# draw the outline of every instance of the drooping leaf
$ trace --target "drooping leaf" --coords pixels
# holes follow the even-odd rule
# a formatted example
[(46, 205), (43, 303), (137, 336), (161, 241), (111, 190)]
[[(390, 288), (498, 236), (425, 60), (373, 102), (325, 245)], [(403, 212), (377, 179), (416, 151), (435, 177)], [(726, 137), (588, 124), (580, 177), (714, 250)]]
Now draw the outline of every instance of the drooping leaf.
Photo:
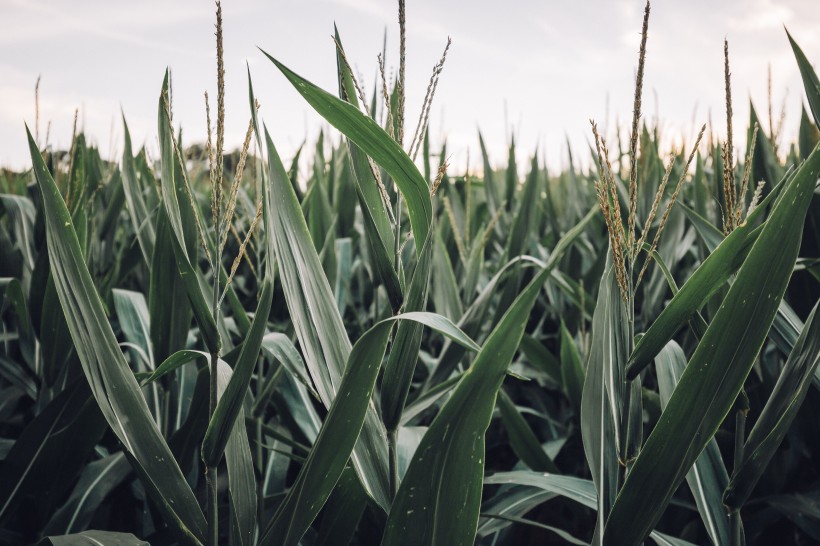
[[(365, 115), (354, 106), (326, 92), (293, 72), (271, 56), (263, 51), (305, 99), (317, 112), (358, 146), (389, 174), (401, 191), (407, 204), (412, 231), (416, 242), (425, 241), (431, 225), (432, 209), (429, 187), (413, 162), (397, 143), (373, 120)], [(421, 245), (417, 243), (417, 253), (421, 251)]]

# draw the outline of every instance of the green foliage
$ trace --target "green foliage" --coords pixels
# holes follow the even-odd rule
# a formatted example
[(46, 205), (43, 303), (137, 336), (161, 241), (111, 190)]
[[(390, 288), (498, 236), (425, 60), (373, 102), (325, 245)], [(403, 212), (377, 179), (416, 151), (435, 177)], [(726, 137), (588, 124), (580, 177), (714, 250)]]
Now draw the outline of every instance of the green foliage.
[[(249, 72), (250, 118), (259, 155), (237, 152), (222, 159), (213, 149), (185, 148), (170, 111), (170, 77), (166, 74), (158, 104), (158, 159), (134, 148), (124, 119), (124, 152), (119, 162), (105, 162), (85, 134), (76, 135), (69, 152), (41, 148), (28, 134), (33, 171), (0, 174), (0, 543), (65, 544), (437, 544), (639, 544), (649, 538), (662, 545), (800, 542), (820, 541), (818, 438), (818, 259), (818, 79), (809, 61), (789, 35), (808, 101), (792, 153), (778, 152), (779, 135), (760, 129), (749, 167), (765, 192), (730, 233), (723, 233), (724, 173), (719, 141), (702, 143), (688, 172), (677, 162), (669, 177), (683, 180), (675, 207), (643, 225), (664, 167), (659, 127), (639, 126), (637, 232), (643, 244), (627, 262), (653, 259), (640, 285), (638, 271), (623, 270), (624, 241), (610, 237), (600, 207), (629, 207), (629, 157), (613, 156), (610, 191), (595, 192), (607, 169), (579, 169), (577, 155), (563, 172), (548, 173), (535, 153), (525, 164), (511, 138), (503, 157), (491, 157), (488, 134), (478, 134), (481, 172), (459, 173), (446, 168), (448, 149), (420, 125), (416, 151), (396, 137), (399, 126), (410, 136), (398, 82), (377, 84), (370, 98), (361, 93), (335, 30), (338, 94), (329, 94), (265, 54), (305, 101), (339, 131), (302, 146), (286, 167), (257, 110)], [(747, 159), (726, 171), (738, 186)]]

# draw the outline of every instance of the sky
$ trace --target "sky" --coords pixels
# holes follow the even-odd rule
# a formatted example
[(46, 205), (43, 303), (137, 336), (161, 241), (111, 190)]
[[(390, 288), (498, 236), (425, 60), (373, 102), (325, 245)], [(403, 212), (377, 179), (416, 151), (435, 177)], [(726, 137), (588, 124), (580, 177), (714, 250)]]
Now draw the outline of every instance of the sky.
[[(569, 147), (582, 164), (589, 157), (590, 117), (613, 139), (617, 121), (625, 128), (631, 119), (633, 87), (644, 2), (640, 0), (472, 0), (407, 0), (407, 126), (414, 128), (432, 69), (450, 36), (453, 40), (435, 97), (429, 128), (435, 149), (446, 137), (451, 168), (461, 172), (469, 160), (474, 169), (479, 166), (478, 131), (482, 132), (494, 165), (506, 164), (506, 143), (513, 134), (522, 160), (535, 150), (552, 170), (567, 165)], [(175, 123), (182, 125), (186, 144), (206, 140), (204, 90), (216, 97), (215, 6), (210, 0), (115, 2), (107, 0), (0, 0), (0, 167), (22, 169), (30, 167), (23, 122), (35, 126), (34, 84), (40, 76), (40, 139), (44, 142), (47, 122), (51, 122), (49, 141), (54, 147), (69, 147), (75, 109), (79, 109), (79, 123), (105, 157), (121, 157), (123, 112), (136, 148), (143, 144), (156, 153), (156, 111), (165, 67), (172, 69)], [(796, 139), (804, 90), (784, 29), (785, 24), (811, 61), (820, 64), (820, 0), (654, 0), (650, 19), (643, 104), (645, 120), (659, 119), (667, 146), (691, 142), (700, 125), (711, 118), (716, 134), (724, 133), (723, 40), (729, 38), (735, 127), (747, 127), (750, 98), (768, 128), (767, 67), (771, 65), (775, 119), (785, 103), (782, 149)], [(240, 146), (249, 120), (246, 66), (250, 67), (261, 115), (286, 162), (305, 139), (311, 143), (326, 125), (258, 48), (264, 49), (300, 75), (333, 93), (337, 89), (332, 25), (338, 26), (347, 54), (369, 95), (377, 79), (377, 59), (386, 33), (388, 74), (398, 66), (397, 2), (391, 0), (223, 0), (226, 80), (226, 149)]]

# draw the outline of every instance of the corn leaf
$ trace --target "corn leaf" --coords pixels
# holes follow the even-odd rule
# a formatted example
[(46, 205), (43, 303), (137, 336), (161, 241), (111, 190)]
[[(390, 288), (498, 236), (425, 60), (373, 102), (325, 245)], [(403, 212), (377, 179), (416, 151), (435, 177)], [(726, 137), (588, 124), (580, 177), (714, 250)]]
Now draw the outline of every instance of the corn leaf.
[(604, 539), (607, 544), (629, 545), (638, 544), (647, 536), (663, 513), (675, 490), (726, 416), (739, 393), (770, 328), (794, 267), (801, 241), (803, 224), (820, 169), (820, 152), (816, 149), (784, 188), (781, 196), (738, 273), (736, 279), (687, 366), (660, 419), (630, 471), (607, 522)]
[[(720, 454), (716, 440), (711, 439), (706, 447), (687, 474), (686, 479), (695, 501), (699, 514), (714, 545), (730, 544), (730, 522), (722, 501), (722, 493), (729, 481), (728, 474)], [(676, 342), (670, 341), (658, 355), (655, 360), (655, 364), (662, 408), (664, 409), (686, 366), (686, 358), (684, 352)]]
[(814, 120), (815, 125), (820, 125), (820, 80), (806, 56), (787, 30), (786, 32), (797, 62), (801, 75), (809, 104)]
[(479, 347), (445, 318), (429, 313), (414, 312), (389, 318), (376, 324), (362, 336), (352, 348), (339, 389), (312, 449), (294, 484), (277, 510), (271, 523), (260, 541), (260, 545), (297, 545), (328, 498), (342, 474), (364, 423), (391, 329), (396, 321), (409, 320), (425, 325), (472, 349)]
[(761, 226), (755, 227), (756, 221), (763, 213), (769, 203), (774, 200), (781, 185), (778, 185), (758, 206), (747, 219), (746, 223), (733, 230), (709, 255), (684, 284), (652, 325), (636, 344), (627, 364), (626, 374), (628, 379), (634, 379), (641, 370), (646, 367), (672, 337), (717, 291), (744, 262), (763, 229)]
[[(158, 129), (161, 158), (161, 182), (163, 210), (169, 222), (172, 247), (180, 277), (206, 345), (211, 352), (217, 352), (221, 349), (215, 321), (192, 260), (197, 254), (196, 238), (185, 234), (197, 231), (195, 225), (196, 220), (191, 211), (191, 207), (196, 205), (190, 201), (184, 181), (175, 178), (177, 160), (166, 106), (168, 85), (168, 72), (166, 72), (158, 108)], [(162, 267), (168, 267), (163, 262)]]
[(105, 419), (124, 447), (142, 477), (150, 481), (148, 491), (155, 494), (154, 500), (169, 526), (186, 542), (197, 543), (204, 537), (205, 523), (204, 517), (192, 492), (150, 414), (137, 382), (127, 365), (108, 322), (101, 302), (84, 261), (70, 215), (30, 133), (28, 137), (35, 175), (42, 194), (45, 209), (49, 256), (57, 290), (84, 372)]
[(622, 368), (627, 349), (628, 337), (628, 326), (626, 313), (616, 281), (610, 251), (605, 272), (600, 283), (597, 302), (593, 318), (591, 348), (587, 362), (580, 410), (582, 439), (585, 453), (597, 494), (597, 518), (594, 544), (600, 541), (606, 518), (615, 500), (618, 482), (618, 445), (616, 433), (617, 420), (621, 414), (611, 390), (613, 384), (623, 383), (612, 378)]
[(472, 544), (477, 531), (485, 453), (484, 436), (490, 422), (498, 390), (523, 335), (527, 320), (536, 298), (556, 263), (556, 259), (577, 235), (583, 221), (564, 236), (546, 265), (516, 299), (489, 336), (470, 368), (464, 375), (452, 395), (439, 412), (418, 447), (391, 508), (382, 542), (384, 546), (425, 543), (463, 545)]
[[(409, 157), (395, 141), (374, 121), (365, 115), (354, 106), (326, 92), (293, 72), (268, 54), (262, 51), (278, 68), (312, 107), (323, 117), (352, 141), (368, 155), (390, 175), (401, 191), (407, 204), (412, 232), (417, 242), (425, 241), (431, 225), (432, 215), (432, 207), (429, 188), (423, 177)], [(422, 245), (417, 244), (417, 254), (421, 252)]]
[(743, 457), (738, 468), (734, 471), (724, 496), (724, 502), (731, 509), (739, 509), (747, 500), (779, 446), (782, 442), (805, 398), (811, 381), (820, 363), (820, 321), (817, 317), (818, 304), (816, 304), (783, 368), (775, 386), (765, 406), (745, 443)]
[(273, 279), (265, 279), (260, 289), (260, 297), (251, 328), (243, 344), (228, 384), (215, 409), (204, 438), (202, 447), (203, 459), (208, 465), (218, 465), (237, 421), (243, 429), (242, 420), (238, 420), (249, 384), (258, 358), (265, 333), (273, 296)]

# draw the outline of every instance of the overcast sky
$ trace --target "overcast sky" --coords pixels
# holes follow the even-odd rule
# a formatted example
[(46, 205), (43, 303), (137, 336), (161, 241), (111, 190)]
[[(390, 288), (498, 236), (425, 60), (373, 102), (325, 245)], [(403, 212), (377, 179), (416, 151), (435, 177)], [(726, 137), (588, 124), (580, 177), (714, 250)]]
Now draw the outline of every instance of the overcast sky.
[[(446, 136), (453, 166), (461, 171), (470, 149), (474, 165), (478, 163), (477, 129), (481, 128), (495, 164), (505, 163), (505, 143), (512, 128), (523, 155), (541, 149), (552, 168), (566, 164), (568, 138), (574, 152), (586, 154), (590, 117), (613, 133), (616, 119), (625, 125), (631, 117), (633, 76), (636, 67), (643, 5), (642, 0), (506, 0), (407, 0), (408, 42), (408, 124), (413, 128), (430, 74), (449, 36), (454, 39), (435, 99), (431, 123), (434, 144)], [(0, 167), (29, 167), (23, 122), (34, 124), (34, 85), (40, 74), (40, 138), (51, 120), (51, 144), (68, 147), (76, 107), (86, 130), (105, 155), (122, 152), (120, 108), (126, 115), (136, 147), (144, 143), (156, 151), (156, 109), (163, 72), (168, 65), (173, 71), (175, 121), (183, 126), (186, 143), (205, 140), (204, 90), (215, 96), (214, 3), (208, 0), (113, 2), (109, 0), (0, 0)], [(710, 112), (717, 132), (724, 128), (722, 39), (729, 37), (736, 127), (747, 127), (750, 97), (764, 120), (767, 116), (767, 65), (771, 63), (776, 112), (786, 97), (785, 144), (795, 139), (804, 92), (784, 30), (785, 24), (811, 60), (820, 64), (820, 0), (655, 0), (651, 13), (643, 111), (648, 119), (658, 114), (671, 145), (693, 137), (693, 123), (706, 123)], [(373, 87), (386, 28), (388, 68), (399, 63), (395, 0), (224, 0), (224, 14), (227, 85), (227, 147), (240, 145), (249, 118), (245, 64), (249, 63), (262, 115), (283, 155), (287, 160), (306, 136), (311, 141), (324, 124), (259, 50), (259, 46), (301, 75), (332, 92), (336, 90), (334, 46), (330, 37), (336, 21), (351, 62), (363, 78), (368, 94)]]

